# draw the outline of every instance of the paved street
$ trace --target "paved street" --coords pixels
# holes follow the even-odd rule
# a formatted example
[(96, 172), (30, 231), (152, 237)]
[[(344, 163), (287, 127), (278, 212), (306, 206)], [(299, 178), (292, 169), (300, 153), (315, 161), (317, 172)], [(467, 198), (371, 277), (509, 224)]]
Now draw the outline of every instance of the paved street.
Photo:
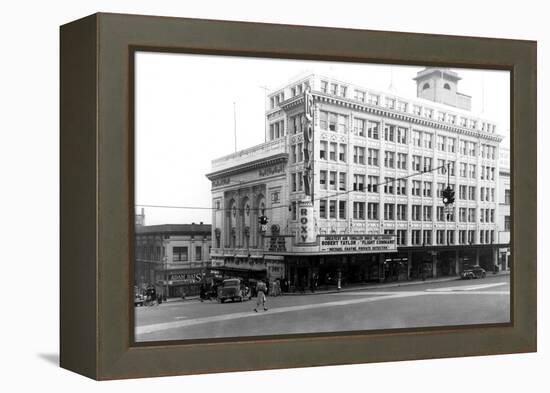
[(164, 303), (159, 306), (136, 307), (136, 342), (145, 341), (267, 335), (381, 329), (496, 323), (509, 322), (510, 290), (509, 275), (488, 276), (484, 279), (420, 283), (415, 285), (393, 286), (377, 286), (367, 289), (310, 295), (268, 297), (268, 311), (254, 312), (255, 300), (239, 303), (201, 302), (197, 300), (179, 301)]

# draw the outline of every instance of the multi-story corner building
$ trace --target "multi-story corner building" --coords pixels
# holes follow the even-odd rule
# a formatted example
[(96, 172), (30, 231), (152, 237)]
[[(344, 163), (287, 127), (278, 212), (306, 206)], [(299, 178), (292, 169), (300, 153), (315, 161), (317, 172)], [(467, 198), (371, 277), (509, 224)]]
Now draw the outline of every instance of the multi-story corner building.
[(500, 268), (505, 270), (511, 268), (510, 251), (511, 215), (510, 207), (511, 205), (511, 190), (510, 167), (510, 149), (500, 148), (500, 160), (498, 186), (499, 194), (498, 241), (498, 243), (507, 245), (499, 250), (499, 264)]
[(181, 297), (183, 293), (190, 295), (198, 293), (198, 288), (203, 277), (208, 274), (210, 269), (211, 225), (202, 223), (198, 224), (173, 224), (142, 226), (136, 226), (135, 257), (136, 262), (134, 271), (135, 279), (135, 284), (140, 290), (152, 284), (156, 288), (158, 293), (164, 294), (169, 297)]
[[(497, 219), (500, 213), (498, 199), (499, 143), (503, 138), (497, 133), (495, 123), (470, 113), (470, 98), (457, 92), (459, 75), (447, 69), (424, 69), (415, 77), (419, 99), (410, 99), (314, 74), (295, 81), (271, 93), (268, 97), (269, 108), (266, 114), (266, 143), (213, 160), (209, 178), (212, 182), (213, 214), (213, 268), (230, 273), (285, 278), (291, 287), (308, 286), (314, 281), (320, 285), (334, 283), (337, 276), (342, 283), (376, 280), (404, 280), (412, 278), (459, 274), (465, 264), (478, 264), (490, 270), (497, 263), (498, 251)], [(449, 184), (455, 190), (456, 200), (452, 210), (446, 211), (441, 199), (442, 190)], [(256, 219), (264, 214), (270, 219), (264, 234)], [(313, 119), (308, 121), (306, 103), (311, 98)], [(310, 213), (307, 201), (314, 206)]]

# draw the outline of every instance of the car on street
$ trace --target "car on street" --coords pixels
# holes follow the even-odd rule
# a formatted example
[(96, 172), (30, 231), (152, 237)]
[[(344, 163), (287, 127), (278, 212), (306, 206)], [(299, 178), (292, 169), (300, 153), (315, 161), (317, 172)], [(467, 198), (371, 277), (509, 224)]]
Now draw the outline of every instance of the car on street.
[(144, 304), (144, 300), (145, 300), (143, 295), (139, 294), (135, 294), (134, 299), (134, 306), (143, 306)]
[(237, 278), (224, 280), (218, 288), (218, 294), (217, 296), (218, 302), (223, 303), (227, 300), (231, 299), (233, 302), (237, 301), (242, 302), (244, 298), (244, 293), (243, 289), (244, 285), (242, 284), (241, 280)]
[(461, 274), (461, 278), (464, 279), (469, 279), (484, 278), (486, 277), (486, 273), (485, 269), (484, 269), (478, 265), (474, 266), (471, 266), (465, 267), (464, 271)]

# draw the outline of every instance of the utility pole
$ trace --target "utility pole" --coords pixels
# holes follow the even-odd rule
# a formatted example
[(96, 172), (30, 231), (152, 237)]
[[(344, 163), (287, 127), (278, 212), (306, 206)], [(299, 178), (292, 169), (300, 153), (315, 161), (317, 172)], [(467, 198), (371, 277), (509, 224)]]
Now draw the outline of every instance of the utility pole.
[(234, 144), (235, 152), (237, 152), (237, 131), (236, 114), (236, 104), (237, 103), (233, 102), (234, 116)]

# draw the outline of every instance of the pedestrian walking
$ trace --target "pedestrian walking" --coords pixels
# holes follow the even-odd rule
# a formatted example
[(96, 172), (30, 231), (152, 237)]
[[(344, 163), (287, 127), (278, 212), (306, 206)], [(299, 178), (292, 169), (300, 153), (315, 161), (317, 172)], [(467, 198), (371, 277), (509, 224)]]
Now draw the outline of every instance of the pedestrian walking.
[(258, 308), (261, 304), (265, 312), (269, 309), (266, 306), (266, 297), (265, 293), (267, 289), (266, 284), (262, 281), (258, 281), (256, 288), (257, 296), (257, 301), (256, 306), (254, 309), (255, 312), (258, 312)]

